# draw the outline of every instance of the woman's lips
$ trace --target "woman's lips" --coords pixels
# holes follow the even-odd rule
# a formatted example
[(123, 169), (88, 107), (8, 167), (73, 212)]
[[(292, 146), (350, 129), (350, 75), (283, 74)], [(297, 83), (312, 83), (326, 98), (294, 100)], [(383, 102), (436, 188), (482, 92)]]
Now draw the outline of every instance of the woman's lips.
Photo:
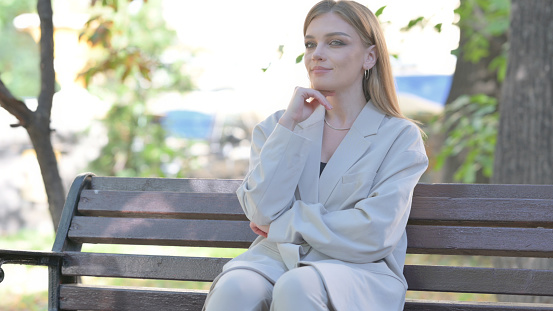
[(324, 67), (320, 66), (316, 66), (311, 69), (311, 71), (315, 74), (321, 74), (326, 73), (331, 71), (331, 69), (329, 68)]

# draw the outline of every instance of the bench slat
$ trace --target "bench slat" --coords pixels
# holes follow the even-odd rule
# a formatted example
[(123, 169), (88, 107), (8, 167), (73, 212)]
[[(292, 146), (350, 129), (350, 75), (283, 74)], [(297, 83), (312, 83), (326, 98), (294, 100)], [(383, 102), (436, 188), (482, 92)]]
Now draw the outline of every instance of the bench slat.
[(425, 226), (407, 225), (408, 247), (408, 253), (429, 254), (474, 255), (499, 256), (524, 257), (553, 257), (553, 229), (537, 228), (503, 228), (485, 227)]
[(228, 262), (231, 258), (207, 258), (172, 256), (139, 255), (67, 252), (62, 269), (62, 275), (79, 276), (110, 277), (127, 278), (162, 279), (171, 280), (196, 281), (211, 282), (222, 270), (223, 265)]
[[(116, 217), (141, 217), (166, 218), (247, 220), (235, 194), (231, 193), (185, 193), (152, 191), (148, 192), (93, 190), (83, 190), (80, 198), (79, 211), (82, 215)], [(553, 199), (509, 199), (481, 198), (414, 197), (410, 219), (411, 223), (420, 223), (436, 221), (448, 221), (474, 225), (485, 225), (493, 220), (494, 226), (535, 227), (553, 227)]]
[(226, 179), (196, 179), (188, 178), (184, 179), (166, 178), (136, 178), (114, 177), (93, 177), (91, 181), (91, 189), (100, 190), (144, 191), (158, 191), (181, 192), (221, 193), (234, 193), (242, 182), (242, 180)]
[(404, 267), (404, 274), (408, 282), (409, 290), (443, 292), (459, 292), (472, 293), (495, 294), (530, 295), (543, 296), (553, 296), (553, 270), (511, 269), (483, 268), (440, 266), (409, 265)]
[[(127, 218), (93, 217), (75, 216), (69, 234), (69, 238), (80, 243), (134, 244), (149, 245), (224, 247), (246, 248), (257, 237), (249, 228), (247, 221), (195, 220)], [(407, 227), (409, 252), (423, 254), (451, 254), (472, 255), (553, 257), (553, 229), (537, 228), (503, 228), (438, 226), (422, 226), (410, 225)]]
[(483, 226), (487, 225), (513, 227), (553, 227), (553, 199), (507, 199), (485, 198), (458, 198), (436, 197), (414, 197), (410, 217), (409, 219), (410, 223), (429, 223), (449, 221), (465, 225), (479, 225)]
[[(78, 310), (82, 309), (91, 310), (165, 310), (170, 311), (175, 310), (200, 311), (207, 295), (206, 291), (196, 291), (172, 289), (156, 289), (129, 287), (122, 287), (75, 285), (60, 285), (61, 308), (68, 310)], [(507, 303), (485, 302), (457, 302), (435, 301), (406, 300), (404, 311), (475, 311), (479, 310), (494, 311), (510, 310), (525, 311), (538, 311), (553, 310), (553, 305), (544, 304)]]
[(553, 306), (549, 304), (532, 304), (524, 303), (478, 302), (462, 302), (440, 301), (410, 300), (407, 300), (405, 304), (404, 311), (483, 311), (502, 311), (506, 310), (523, 311), (549, 311), (553, 310)]
[(257, 236), (249, 228), (249, 222), (243, 221), (208, 220), (155, 219), (137, 218), (119, 218), (74, 216), (68, 236), (71, 240), (84, 243), (147, 245), (176, 246), (218, 247), (239, 248), (248, 248), (251, 243)]
[(79, 211), (82, 215), (114, 217), (141, 217), (162, 218), (195, 219), (247, 220), (237, 198), (235, 193), (185, 193), (152, 191), (148, 192), (126, 191), (88, 190), (83, 190), (81, 196), (79, 206)]
[(200, 291), (173, 289), (142, 288), (134, 287), (98, 286), (76, 285), (62, 285), (60, 287), (60, 308), (66, 310), (110, 310), (147, 311), (156, 310), (171, 311), (175, 310), (188, 311), (200, 311), (207, 295), (206, 291)]
[(425, 197), (441, 197), (464, 198), (509, 198), (542, 199), (553, 199), (553, 185), (524, 185), (502, 184), (430, 184), (418, 183), (414, 190), (414, 197), (420, 196)]
[[(409, 290), (499, 294), (530, 295), (553, 296), (553, 271), (545, 270), (481, 268), (461, 267), (409, 265), (405, 267), (404, 273), (409, 285)], [(219, 274), (224, 264), (231, 259), (225, 258), (200, 258), (173, 256), (103, 254), (72, 252), (68, 252), (62, 268), (62, 274), (75, 276), (115, 277), (199, 281), (210, 282)], [(521, 288), (520, 284), (528, 284)]]

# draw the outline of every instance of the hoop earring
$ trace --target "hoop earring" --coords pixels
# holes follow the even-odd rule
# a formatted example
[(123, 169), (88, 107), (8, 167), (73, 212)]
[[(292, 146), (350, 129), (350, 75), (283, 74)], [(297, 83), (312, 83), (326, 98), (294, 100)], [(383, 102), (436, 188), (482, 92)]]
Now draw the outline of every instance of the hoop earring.
[(367, 80), (369, 79), (370, 74), (369, 70), (365, 70), (364, 75), (364, 79)]

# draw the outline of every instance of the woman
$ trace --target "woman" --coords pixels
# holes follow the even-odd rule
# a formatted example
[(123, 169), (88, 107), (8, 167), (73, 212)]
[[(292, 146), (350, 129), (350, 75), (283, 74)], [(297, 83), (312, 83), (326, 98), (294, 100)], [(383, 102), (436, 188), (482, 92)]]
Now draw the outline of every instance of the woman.
[(251, 221), (250, 227), (259, 236), (247, 251), (229, 262), (214, 282), (206, 302), (205, 310), (403, 310), (407, 284), (402, 274), (407, 244), (405, 229), (410, 210), (413, 189), (428, 164), (419, 128), (401, 114), (398, 106), (386, 45), (376, 17), (365, 7), (355, 2), (324, 0), (315, 5), (307, 15), (304, 26), (305, 46), (305, 64), (312, 84), (311, 88), (296, 88), (287, 109), (273, 114), (254, 128), (249, 172), (236, 193), (246, 215)]

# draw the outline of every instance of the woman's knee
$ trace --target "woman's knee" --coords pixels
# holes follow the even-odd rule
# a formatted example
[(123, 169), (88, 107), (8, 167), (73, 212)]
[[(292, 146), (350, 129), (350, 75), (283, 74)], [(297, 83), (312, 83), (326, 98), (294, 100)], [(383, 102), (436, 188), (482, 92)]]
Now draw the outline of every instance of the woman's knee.
[(273, 286), (265, 277), (253, 271), (245, 269), (238, 269), (229, 271), (222, 275), (212, 289), (206, 302), (207, 310), (251, 310), (255, 309), (260, 310), (268, 310), (271, 301)]
[(309, 305), (327, 306), (328, 302), (328, 296), (323, 281), (315, 268), (308, 266), (292, 269), (281, 276), (275, 285), (273, 292), (273, 304), (281, 306), (287, 302), (293, 302), (297, 304), (301, 301), (305, 301)]

